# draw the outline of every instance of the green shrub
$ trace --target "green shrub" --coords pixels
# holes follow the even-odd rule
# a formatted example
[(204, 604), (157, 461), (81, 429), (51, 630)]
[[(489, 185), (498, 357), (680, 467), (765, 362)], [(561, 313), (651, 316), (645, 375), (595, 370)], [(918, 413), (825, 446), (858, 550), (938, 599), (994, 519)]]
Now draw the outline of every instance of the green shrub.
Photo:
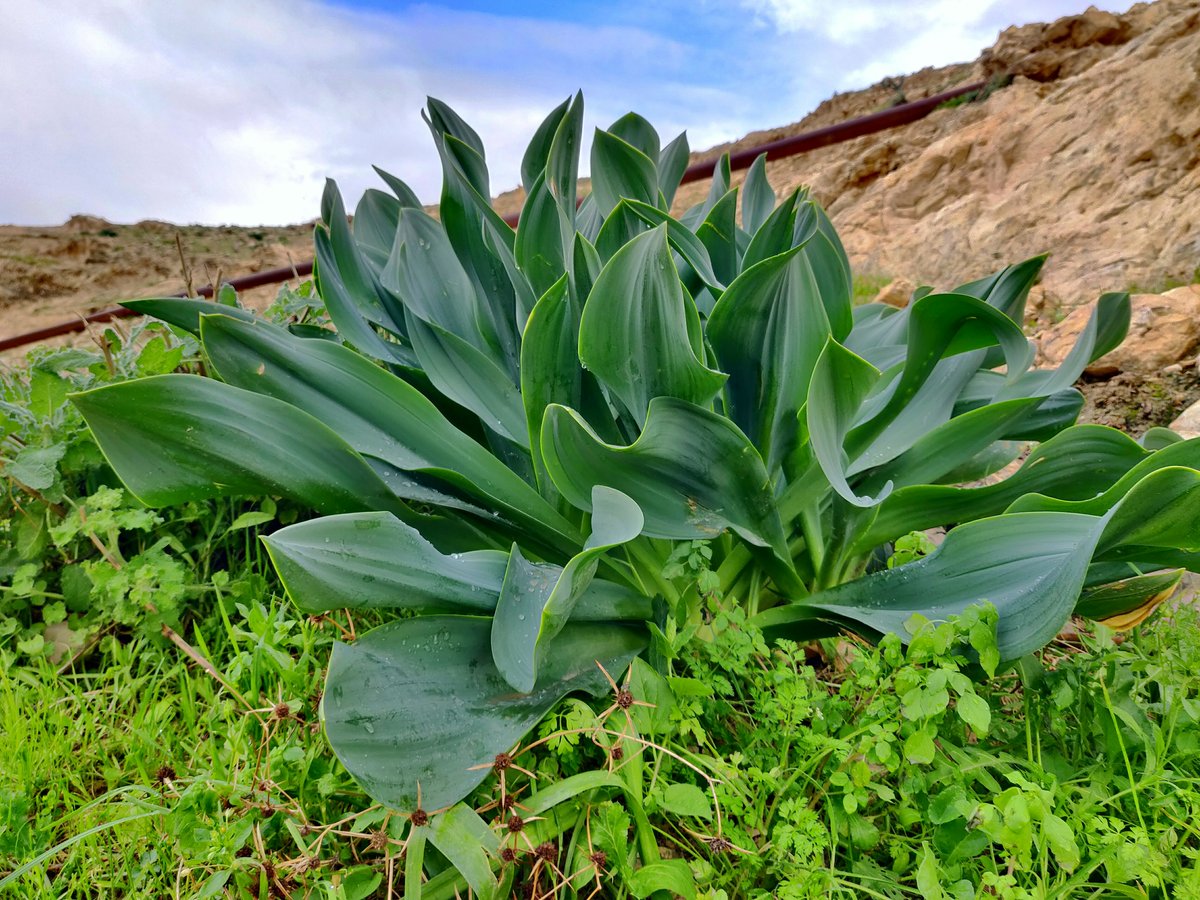
[[(537, 131), (521, 164), (527, 199), (516, 231), (496, 216), (479, 136), (444, 104), (430, 99), (427, 119), (444, 167), (439, 221), (427, 215), (405, 183), (381, 171), (392, 194), (370, 189), (357, 206), (351, 231), (337, 187), (328, 184), (315, 237), (319, 294), (336, 330), (271, 324), (234, 307), (168, 298), (129, 304), (199, 336), (211, 378), (165, 374), (72, 396), (128, 490), (155, 507), (222, 495), (286, 496), (321, 515), (272, 534), (265, 543), (292, 600), (312, 614), (343, 607), (396, 609), (405, 615), (333, 650), (322, 709), (327, 736), (340, 758), (373, 798), (414, 815), (413, 840), (429, 840), (484, 892), (495, 883), (481, 856), (478, 817), (462, 801), (566, 694), (606, 694), (632, 664), (670, 676), (687, 646), (710, 639), (718, 597), (772, 639), (805, 640), (842, 631), (908, 641), (915, 621), (949, 619), (985, 599), (998, 611), (992, 651), (967, 653), (985, 672), (1045, 645), (1073, 612), (1102, 618), (1137, 610), (1197, 565), (1200, 444), (1158, 429), (1140, 443), (1109, 428), (1073, 425), (1082, 398), (1071, 386), (1086, 365), (1121, 342), (1129, 322), (1128, 294), (1104, 294), (1077, 345), (1058, 370), (1033, 370), (1033, 349), (1020, 330), (1026, 295), (1045, 260), (1037, 257), (945, 293), (924, 292), (907, 309), (853, 305), (849, 262), (827, 216), (801, 189), (778, 202), (759, 158), (741, 190), (731, 189), (728, 157), (718, 162), (708, 198), (676, 219), (667, 214), (689, 155), (683, 134), (665, 146), (647, 121), (631, 113), (593, 136), (590, 195), (576, 204), (583, 107), (579, 96), (555, 109)], [(890, 543), (936, 525), (951, 529), (937, 550), (888, 569)], [(989, 487), (968, 484), (1004, 468), (1029, 441), (1041, 442), (1016, 473)], [(642, 863), (655, 863), (654, 837), (642, 835)], [(546, 810), (553, 787), (528, 801)], [(451, 810), (425, 826), (425, 810)]]

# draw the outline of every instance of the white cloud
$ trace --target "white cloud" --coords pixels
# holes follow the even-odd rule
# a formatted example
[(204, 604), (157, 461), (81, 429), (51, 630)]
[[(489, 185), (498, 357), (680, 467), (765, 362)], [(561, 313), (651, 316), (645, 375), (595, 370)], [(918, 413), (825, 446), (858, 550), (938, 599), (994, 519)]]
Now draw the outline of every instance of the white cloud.
[(41, 0), (9, 5), (0, 34), (0, 222), (52, 224), (80, 211), (124, 222), (153, 217), (179, 222), (285, 223), (314, 218), (325, 176), (337, 179), (350, 206), (366, 186), (376, 186), (372, 162), (406, 179), (425, 200), (436, 201), (440, 180), (436, 154), (419, 112), (428, 93), (453, 105), (485, 139), (496, 192), (516, 185), (524, 144), (544, 114), (580, 87), (587, 98), (587, 132), (635, 108), (670, 138), (686, 127), (694, 149), (799, 119), (831, 92), (930, 65), (972, 58), (1012, 16), (1022, 20), (1080, 10), (1087, 0), (937, 0), (922, 6), (898, 0), (842, 0), (836, 5), (807, 0), (743, 0), (742, 7), (708, 0), (619, 0), (579, 22), (447, 9), (432, 3), (404, 6), (400, 12), (362, 12), (314, 0)]
[[(201, 3), (51, 1), (20, 6), (0, 34), (0, 101), (8, 126), (0, 134), (0, 156), (7, 168), (0, 182), (0, 222), (54, 223), (75, 212), (95, 213), (122, 222), (150, 216), (175, 221), (290, 222), (315, 216), (324, 177), (337, 178), (351, 206), (365, 187), (376, 185), (372, 162), (404, 177), (424, 199), (436, 200), (441, 177), (431, 138), (419, 115), (428, 92), (447, 101), (478, 129), (486, 142), (496, 190), (515, 186), (525, 142), (546, 113), (581, 85), (589, 97), (589, 124), (606, 123), (626, 111), (602, 67), (621, 53), (639, 53), (667, 67), (684, 49), (669, 39), (630, 28), (600, 28), (417, 7), (402, 16), (350, 12), (311, 2), (212, 0)], [(685, 120), (689, 113), (675, 109), (671, 119)]]

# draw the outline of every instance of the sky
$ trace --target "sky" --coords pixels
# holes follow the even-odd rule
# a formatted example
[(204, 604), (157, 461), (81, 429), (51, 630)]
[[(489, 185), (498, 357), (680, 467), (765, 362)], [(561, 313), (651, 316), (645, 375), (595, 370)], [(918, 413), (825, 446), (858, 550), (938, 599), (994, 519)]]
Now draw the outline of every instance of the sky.
[(368, 0), (0, 0), (0, 223), (50, 226), (81, 212), (124, 223), (150, 218), (179, 223), (277, 225), (315, 219), (325, 177), (336, 179), (351, 208), (366, 187), (379, 187), (372, 163), (405, 179), (425, 202), (436, 202), (441, 176), (432, 139), (419, 114), (428, 95), (450, 103), (484, 138), (494, 193), (516, 186), (523, 147), (546, 113), (579, 88), (585, 93), (585, 135), (633, 110), (650, 119), (667, 141), (686, 128), (693, 150), (798, 120), (828, 96), (928, 66), (973, 60), (1006, 26), (1081, 12), (1089, 0), (614, 0), (389, 2)]

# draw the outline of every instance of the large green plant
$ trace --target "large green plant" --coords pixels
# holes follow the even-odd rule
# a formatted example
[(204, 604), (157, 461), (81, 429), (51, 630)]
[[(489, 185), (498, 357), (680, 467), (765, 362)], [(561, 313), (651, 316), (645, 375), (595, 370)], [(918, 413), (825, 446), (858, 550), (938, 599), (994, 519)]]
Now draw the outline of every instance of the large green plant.
[[(940, 294), (922, 290), (906, 309), (851, 305), (851, 267), (827, 216), (803, 189), (777, 202), (760, 157), (739, 189), (731, 188), (728, 157), (717, 163), (708, 198), (676, 219), (668, 215), (689, 154), (683, 134), (665, 146), (647, 121), (631, 113), (592, 137), (590, 195), (577, 202), (583, 107), (579, 96), (555, 109), (538, 129), (521, 164), (526, 201), (515, 232), (492, 209), (483, 147), (477, 134), (444, 104), (430, 100), (427, 117), (445, 172), (438, 219), (427, 214), (404, 182), (380, 171), (392, 194), (368, 190), (349, 224), (336, 186), (328, 185), (316, 234), (316, 280), (336, 330), (277, 327), (234, 308), (185, 299), (128, 304), (199, 335), (212, 378), (168, 374), (74, 396), (109, 460), (131, 491), (153, 506), (224, 494), (282, 495), (306, 504), (322, 516), (275, 532), (266, 544), (290, 596), (306, 611), (387, 606), (408, 614), (334, 650), (323, 703), (324, 726), (335, 751), (372, 796), (402, 811), (448, 807), (471, 793), (493, 762), (569, 692), (599, 693), (641, 653), (662, 669), (683, 640), (705, 636), (705, 605), (715, 597), (744, 606), (770, 634), (803, 639), (844, 628), (870, 637), (905, 631), (914, 613), (940, 620), (982, 600), (997, 607), (1000, 656), (1013, 660), (1049, 642), (1073, 612), (1102, 617), (1135, 609), (1200, 562), (1200, 445), (1159, 430), (1141, 444), (1110, 428), (1073, 425), (1082, 399), (1071, 386), (1086, 365), (1121, 342), (1129, 321), (1128, 295), (1104, 294), (1074, 350), (1057, 370), (1039, 370), (1019, 324), (1041, 257)], [(950, 529), (943, 544), (927, 557), (889, 569), (879, 563), (896, 537), (940, 525)], [(706, 541), (713, 571), (700, 581), (667, 562)], [(1005, 467), (1029, 441), (1041, 442), (1014, 474), (987, 486), (969, 485)]]

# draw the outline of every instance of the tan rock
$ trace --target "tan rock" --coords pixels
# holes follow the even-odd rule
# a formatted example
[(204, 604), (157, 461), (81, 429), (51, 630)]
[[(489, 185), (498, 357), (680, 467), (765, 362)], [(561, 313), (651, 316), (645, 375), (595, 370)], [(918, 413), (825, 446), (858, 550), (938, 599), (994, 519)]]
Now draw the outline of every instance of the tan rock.
[(1183, 411), (1170, 425), (1171, 429), (1186, 439), (1200, 437), (1200, 400)]
[[(1163, 294), (1139, 294), (1132, 297), (1131, 325), (1128, 336), (1120, 347), (1096, 361), (1095, 366), (1129, 372), (1157, 373), (1169, 366), (1190, 359), (1200, 345), (1200, 285), (1190, 285), (1174, 289)], [(1091, 315), (1091, 307), (1080, 307), (1039, 339), (1039, 354), (1043, 365), (1056, 366), (1066, 357)]]
[(908, 305), (917, 286), (914, 282), (904, 278), (896, 278), (881, 289), (873, 299), (874, 303), (881, 303), (902, 309)]

